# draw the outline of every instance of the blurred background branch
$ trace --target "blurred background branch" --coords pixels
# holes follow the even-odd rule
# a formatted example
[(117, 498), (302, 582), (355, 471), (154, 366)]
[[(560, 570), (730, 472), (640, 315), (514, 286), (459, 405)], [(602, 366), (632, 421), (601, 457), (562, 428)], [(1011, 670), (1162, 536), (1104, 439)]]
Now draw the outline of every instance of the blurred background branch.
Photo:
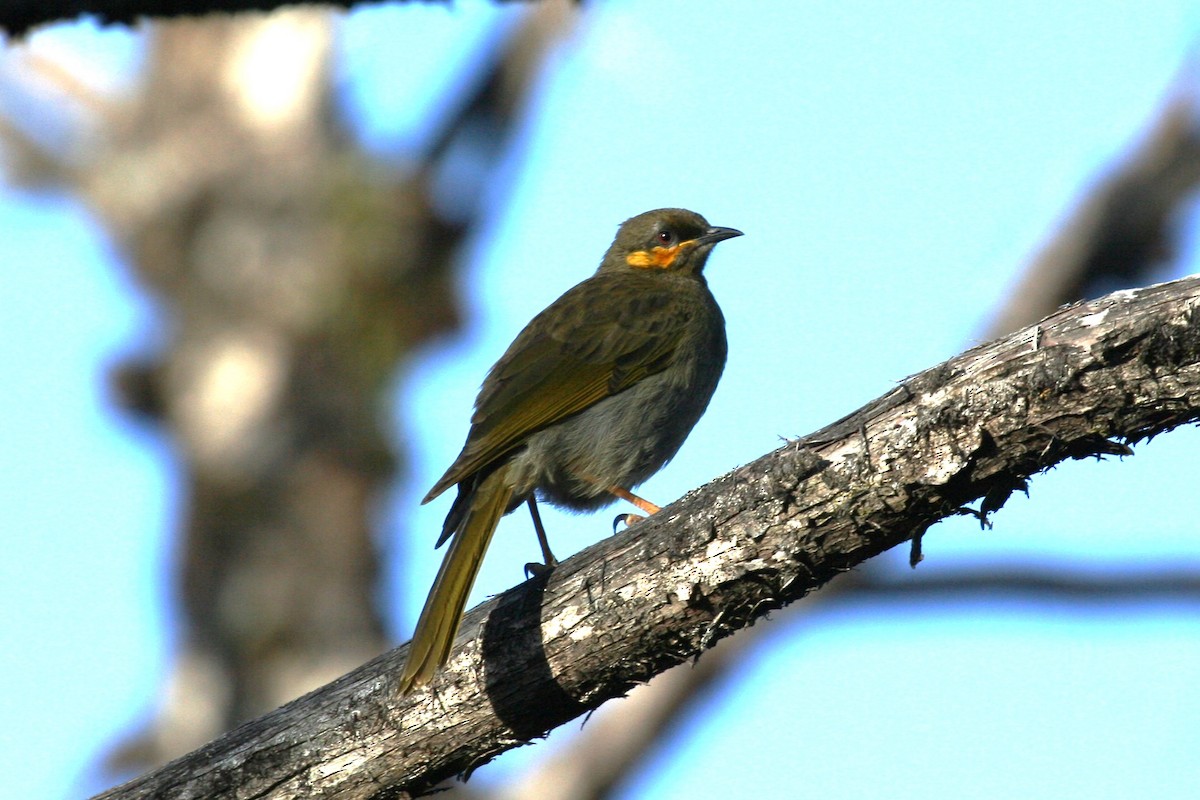
[(1194, 204), (1200, 175), (1200, 109), (1197, 105), (1197, 87), (1181, 82), (1139, 143), (1120, 163), (1114, 165), (1051, 235), (1049, 241), (1030, 262), (1012, 292), (988, 326), (984, 339), (995, 338), (1037, 321), (1065, 303), (1086, 299), (1120, 288), (1141, 285), (1153, 279), (1184, 250), (1179, 241), (1183, 234), (1186, 208)]
[[(241, 12), (270, 11), (286, 6), (316, 6), (287, 0), (8, 0), (0, 9), (0, 30), (14, 36), (22, 36), (36, 26), (73, 19), (84, 15), (95, 18), (102, 24), (119, 24), (132, 25), (144, 18), (153, 18), (160, 21), (181, 17), (193, 17), (211, 14), (228, 14)], [(364, 5), (382, 0), (331, 0), (319, 4), (326, 8)], [(445, 2), (445, 0), (393, 0), (397, 2)]]

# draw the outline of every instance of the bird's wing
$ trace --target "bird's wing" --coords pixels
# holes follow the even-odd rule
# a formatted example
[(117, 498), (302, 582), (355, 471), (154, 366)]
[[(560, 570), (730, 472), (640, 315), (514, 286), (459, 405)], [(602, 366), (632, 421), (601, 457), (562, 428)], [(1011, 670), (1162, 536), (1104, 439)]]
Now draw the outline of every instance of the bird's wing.
[(424, 499), (424, 503), (488, 464), (518, 448), (528, 436), (624, 390), (668, 366), (690, 316), (690, 305), (679, 301), (678, 288), (655, 281), (642, 282), (627, 274), (616, 276), (600, 274), (573, 288), (535, 318), (521, 333), (491, 371), (477, 400), (469, 438), (457, 460)]

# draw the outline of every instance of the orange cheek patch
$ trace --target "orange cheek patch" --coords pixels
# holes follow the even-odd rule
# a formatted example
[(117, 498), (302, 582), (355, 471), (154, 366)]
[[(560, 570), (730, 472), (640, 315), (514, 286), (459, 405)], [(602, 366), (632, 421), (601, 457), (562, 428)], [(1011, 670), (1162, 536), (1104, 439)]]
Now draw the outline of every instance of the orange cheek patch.
[(631, 266), (639, 268), (655, 268), (664, 269), (670, 267), (679, 254), (682, 244), (669, 248), (655, 247), (650, 250), (636, 251), (627, 256), (627, 263)]

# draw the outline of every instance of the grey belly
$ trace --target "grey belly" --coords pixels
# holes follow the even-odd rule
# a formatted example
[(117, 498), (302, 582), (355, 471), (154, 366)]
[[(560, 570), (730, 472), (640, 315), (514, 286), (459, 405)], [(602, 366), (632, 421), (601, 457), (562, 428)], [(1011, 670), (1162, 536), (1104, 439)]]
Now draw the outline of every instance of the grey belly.
[(514, 457), (515, 479), (522, 495), (536, 489), (539, 497), (553, 504), (579, 510), (595, 509), (611, 503), (615, 498), (606, 490), (614, 484), (630, 490), (660, 470), (676, 453), (708, 405), (720, 374), (699, 377), (691, 370), (670, 370), (647, 378), (622, 393), (606, 399), (575, 416), (530, 437), (526, 449)]

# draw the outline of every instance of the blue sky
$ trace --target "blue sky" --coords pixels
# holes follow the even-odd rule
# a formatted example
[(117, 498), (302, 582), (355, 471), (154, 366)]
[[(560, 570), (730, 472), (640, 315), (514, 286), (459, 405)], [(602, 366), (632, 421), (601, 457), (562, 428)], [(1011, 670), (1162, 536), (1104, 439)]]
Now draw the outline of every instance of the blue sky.
[[(386, 596), (407, 611), (392, 622), (397, 642), (406, 637), (442, 554), (431, 548), (447, 503), (416, 503), (458, 451), (478, 381), (526, 320), (594, 268), (620, 220), (651, 207), (685, 205), (748, 235), (718, 247), (707, 273), (728, 321), (731, 357), (717, 396), (678, 458), (639, 492), (660, 503), (839, 416), (972, 343), (1024, 264), (1091, 183), (1137, 140), (1179, 74), (1200, 29), (1200, 9), (1189, 3), (986, 3), (911, 10), (896, 4), (756, 3), (753, 16), (739, 4), (691, 1), (594, 3), (574, 37), (554, 54), (500, 173), (485, 194), (487, 221), (469, 246), (462, 278), (473, 316), (461, 337), (437, 343), (399, 382), (396, 419), (416, 433), (409, 482), (390, 499), (385, 541), (407, 537), (407, 561), (390, 565)], [(770, 635), (623, 792), (626, 798), (786, 796), (1191, 798), (1198, 781), (1200, 625), (1187, 605), (1087, 606), (975, 601), (962, 604), (835, 605), (775, 621)], [(180, 501), (168, 445), (113, 413), (103, 384), (106, 366), (151, 334), (153, 316), (81, 209), (65, 197), (0, 194), (0, 357), (11, 383), (0, 396), (6, 557), (0, 564), (0, 680), (0, 771), (11, 778), (0, 797), (70, 797), (98, 787), (83, 771), (102, 746), (148, 711), (169, 662), (172, 637), (171, 526)], [(970, 565), (1032, 565), (1090, 573), (1200, 565), (1193, 473), (1198, 436), (1191, 428), (1160, 437), (1130, 459), (1068, 464), (1033, 481), (1030, 499), (1015, 497), (985, 533), (966, 519), (938, 525), (925, 540), (927, 560), (911, 578), (899, 552), (883, 556), (910, 580)], [(352, 14), (343, 29), (345, 108), (368, 147), (394, 157), (421, 145), (424, 120), (470, 67), (472, 51), (524, 10), (467, 3), (446, 7), (371, 7)], [(536, 552), (525, 518), (504, 521), (475, 590), (477, 600), (514, 584)], [(604, 536), (610, 517), (547, 514), (560, 557)], [(119, 69), (137, 51), (128, 34), (50, 33)], [(502, 781), (571, 739), (574, 724), (535, 747), (522, 749), (474, 775), (480, 784)], [(1196, 271), (1193, 214), (1180, 273)]]

